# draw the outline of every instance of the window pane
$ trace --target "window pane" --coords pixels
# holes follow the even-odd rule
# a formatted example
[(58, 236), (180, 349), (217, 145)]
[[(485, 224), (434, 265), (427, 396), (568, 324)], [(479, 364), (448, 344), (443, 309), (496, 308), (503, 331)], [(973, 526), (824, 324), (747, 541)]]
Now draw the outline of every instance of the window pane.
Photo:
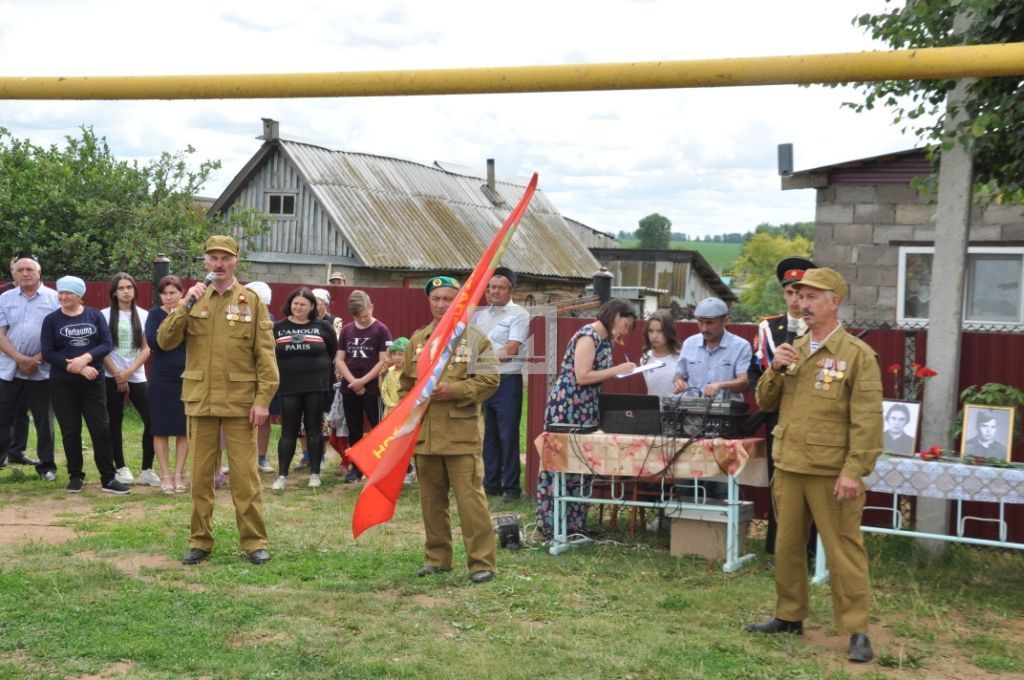
[(283, 196), (283, 205), (282, 214), (291, 215), (295, 214), (295, 196)]
[(906, 253), (905, 266), (906, 276), (904, 290), (904, 318), (915, 319), (927, 319), (929, 314), (930, 290), (933, 255), (929, 253)]
[(1007, 255), (977, 254), (968, 256), (968, 286), (966, 305), (966, 320), (1015, 323), (1021, 321), (1021, 291), (1022, 255)]
[(281, 196), (277, 195), (270, 195), (269, 198), (269, 208), (268, 212), (271, 214), (281, 214)]

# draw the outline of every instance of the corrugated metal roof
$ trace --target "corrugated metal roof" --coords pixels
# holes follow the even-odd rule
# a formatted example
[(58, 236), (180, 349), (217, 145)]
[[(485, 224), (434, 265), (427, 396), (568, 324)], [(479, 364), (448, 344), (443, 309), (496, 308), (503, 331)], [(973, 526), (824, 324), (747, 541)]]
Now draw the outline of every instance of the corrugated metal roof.
[[(405, 160), (340, 151), (282, 139), (275, 143), (294, 165), (361, 260), (369, 267), (388, 269), (471, 271), (512, 208), (520, 198), (525, 187), (507, 182), (496, 182), (496, 192), (505, 205), (494, 206), (481, 189), (484, 180)], [(536, 192), (518, 230), (501, 262), (517, 272), (549, 277), (590, 279), (600, 265), (541, 191)]]
[(907, 184), (916, 177), (926, 177), (935, 171), (927, 155), (927, 149), (916, 148), (897, 152), (847, 161), (800, 171), (792, 174), (794, 178), (813, 175), (817, 173), (827, 173), (829, 185), (903, 184)]

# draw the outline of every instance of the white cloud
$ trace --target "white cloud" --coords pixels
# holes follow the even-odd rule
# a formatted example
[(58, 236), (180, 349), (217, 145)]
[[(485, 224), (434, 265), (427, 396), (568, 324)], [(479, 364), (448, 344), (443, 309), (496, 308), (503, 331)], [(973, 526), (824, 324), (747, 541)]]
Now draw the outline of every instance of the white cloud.
[[(485, 158), (495, 157), (500, 172), (522, 176), (540, 171), (542, 188), (565, 215), (607, 230), (632, 229), (645, 214), (657, 211), (671, 218), (677, 230), (700, 234), (747, 230), (764, 221), (783, 222), (812, 219), (814, 198), (811, 191), (780, 192), (775, 166), (776, 143), (794, 142), (797, 169), (893, 151), (915, 144), (892, 127), (887, 113), (856, 114), (838, 106), (855, 95), (843, 90), (776, 86), (722, 89), (333, 99), (94, 102), (0, 101), (0, 125), (39, 144), (58, 143), (82, 124), (93, 125), (119, 156), (143, 160), (192, 144), (199, 158), (221, 159), (225, 167), (203, 193), (216, 196), (258, 148), (261, 116), (279, 119), (283, 135), (316, 141), (332, 147), (422, 161), (447, 160), (483, 169)], [(878, 48), (850, 22), (854, 15), (886, 8), (883, 0), (836, 3), (809, 0), (681, 2), (674, 0), (607, 0), (603, 2), (525, 0), (499, 9), (446, 0), (425, 3), (397, 0), (382, 4), (216, 0), (185, 0), (174, 4), (11, 0), (0, 4), (0, 75), (130, 75), (316, 72), (625, 62), (856, 51)]]

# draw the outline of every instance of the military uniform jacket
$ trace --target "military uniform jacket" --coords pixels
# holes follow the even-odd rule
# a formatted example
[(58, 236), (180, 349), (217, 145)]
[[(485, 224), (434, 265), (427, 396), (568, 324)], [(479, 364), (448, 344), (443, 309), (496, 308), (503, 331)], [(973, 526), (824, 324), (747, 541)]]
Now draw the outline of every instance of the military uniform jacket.
[(186, 365), (183, 373), (182, 398), (187, 416), (247, 417), (253, 404), (267, 408), (279, 384), (272, 324), (267, 308), (258, 295), (236, 282), (221, 295), (211, 284), (190, 311), (183, 303), (170, 313), (157, 330), (157, 339), (161, 349), (170, 350), (187, 340)]
[[(482, 403), (497, 389), (500, 377), (486, 336), (475, 327), (469, 326), (460, 340), (440, 379), (452, 387), (455, 399), (444, 401), (432, 401), (422, 418), (414, 454), (427, 455), (453, 455), (480, 454), (482, 450), (483, 432)], [(432, 323), (414, 332), (410, 339), (405, 362), (400, 377), (400, 396), (404, 397), (415, 385), (419, 361), (428, 361), (430, 349), (429, 341), (436, 324)]]
[(867, 345), (839, 327), (814, 354), (810, 353), (810, 333), (793, 342), (800, 358), (793, 373), (777, 372), (769, 366), (757, 386), (756, 395), (759, 408), (768, 411), (779, 410), (779, 423), (771, 430), (774, 437), (773, 458), (775, 467), (793, 473), (828, 476), (842, 475), (856, 480), (870, 473), (881, 451), (883, 430), (881, 376), (876, 353)]

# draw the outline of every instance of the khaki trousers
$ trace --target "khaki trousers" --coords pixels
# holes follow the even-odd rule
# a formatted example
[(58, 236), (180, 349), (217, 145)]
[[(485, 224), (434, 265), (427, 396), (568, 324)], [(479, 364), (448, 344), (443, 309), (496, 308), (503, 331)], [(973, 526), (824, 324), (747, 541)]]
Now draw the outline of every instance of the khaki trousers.
[(416, 455), (415, 459), (425, 533), (425, 565), (447, 570), (452, 568), (453, 549), (449, 504), (449, 490), (454, 492), (470, 573), (482, 570), (494, 571), (496, 567), (496, 545), (489, 509), (482, 485), (483, 465), (481, 455), (468, 454), (464, 455)]
[(772, 486), (773, 501), (778, 523), (775, 564), (777, 599), (775, 617), (789, 621), (803, 621), (808, 615), (808, 582), (806, 546), (812, 518), (822, 541), (829, 568), (835, 621), (839, 631), (848, 634), (867, 633), (870, 588), (868, 558), (860, 528), (865, 496), (863, 492), (853, 500), (839, 501), (833, 493), (836, 477), (796, 474), (776, 468)]
[(256, 429), (249, 422), (248, 417), (216, 417), (188, 416), (188, 438), (192, 464), (192, 510), (189, 546), (210, 552), (213, 548), (212, 519), (215, 497), (215, 481), (220, 460), (221, 432), (223, 428), (229, 466), (229, 483), (235, 510), (241, 548), (247, 553), (260, 548), (267, 548), (267, 533), (263, 518), (261, 491), (256, 451)]

